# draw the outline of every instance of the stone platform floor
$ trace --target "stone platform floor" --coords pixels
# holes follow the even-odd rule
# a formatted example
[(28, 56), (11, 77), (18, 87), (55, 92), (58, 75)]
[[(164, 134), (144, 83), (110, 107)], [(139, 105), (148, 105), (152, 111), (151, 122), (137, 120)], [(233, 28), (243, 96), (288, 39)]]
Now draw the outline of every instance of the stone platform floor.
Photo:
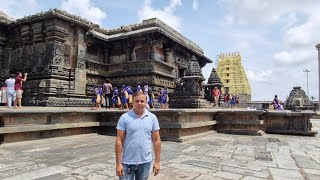
[[(161, 165), (161, 170), (158, 176), (149, 175), (151, 180), (174, 180), (182, 179), (186, 180), (235, 179), (251, 180), (260, 179), (287, 180), (300, 179), (320, 180), (320, 135), (313, 137), (264, 134), (261, 136), (251, 136), (210, 133), (205, 133), (203, 137), (190, 141), (182, 143), (168, 142), (162, 142)], [(49, 180), (64, 179), (62, 180), (85, 179), (90, 179), (94, 180), (103, 179), (118, 179), (115, 175), (115, 164), (114, 145), (115, 137), (93, 134), (80, 135), (4, 144), (0, 144), (0, 179), (8, 179), (21, 180), (28, 179)], [(320, 119), (318, 120), (312, 120), (313, 126), (315, 131), (320, 131)]]

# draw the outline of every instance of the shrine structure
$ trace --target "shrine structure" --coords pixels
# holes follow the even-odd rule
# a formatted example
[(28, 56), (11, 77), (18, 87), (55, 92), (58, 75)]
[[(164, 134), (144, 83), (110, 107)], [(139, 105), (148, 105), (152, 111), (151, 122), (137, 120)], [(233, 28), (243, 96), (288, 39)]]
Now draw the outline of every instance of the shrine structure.
[(146, 83), (156, 91), (161, 87), (174, 88), (174, 82), (178, 79), (184, 77), (192, 56), (196, 58), (201, 68), (212, 61), (204, 55), (203, 51), (200, 47), (160, 20), (155, 18), (145, 20), (139, 23), (108, 30), (83, 18), (68, 13), (58, 9), (49, 9), (51, 10), (15, 20), (11, 19), (3, 13), (0, 14), (0, 78), (3, 82), (10, 73), (20, 72), (28, 72), (28, 80), (24, 85), (23, 104), (28, 105), (53, 106), (87, 106), (91, 104), (90, 99), (93, 94), (93, 86), (102, 85), (106, 78), (110, 78), (113, 85), (118, 87), (123, 84), (135, 87), (137, 82)]

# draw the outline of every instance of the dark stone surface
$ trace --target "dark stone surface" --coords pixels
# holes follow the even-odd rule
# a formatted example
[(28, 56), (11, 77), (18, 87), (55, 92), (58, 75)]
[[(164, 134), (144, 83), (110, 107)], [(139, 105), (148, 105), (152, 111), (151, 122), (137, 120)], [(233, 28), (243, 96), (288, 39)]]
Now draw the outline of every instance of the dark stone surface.
[(284, 104), (285, 108), (285, 109), (298, 110), (312, 110), (314, 109), (314, 105), (313, 102), (310, 101), (309, 98), (304, 91), (304, 90), (297, 86), (298, 87), (293, 87), (293, 89), (290, 93), (289, 97), (286, 100)]

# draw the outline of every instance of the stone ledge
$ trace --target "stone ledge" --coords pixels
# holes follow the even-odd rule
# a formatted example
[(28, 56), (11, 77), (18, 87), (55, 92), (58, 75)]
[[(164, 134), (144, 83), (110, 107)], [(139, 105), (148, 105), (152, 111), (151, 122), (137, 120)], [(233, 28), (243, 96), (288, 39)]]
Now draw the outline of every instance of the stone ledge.
[(40, 125), (31, 125), (25, 126), (7, 127), (0, 127), (0, 134), (15, 133), (27, 132), (36, 131), (42, 131), (59, 129), (78, 128), (87, 127), (91, 127), (100, 126), (100, 122), (85, 122), (83, 123), (68, 123), (58, 124)]
[[(166, 128), (173, 129), (177, 128), (181, 129), (190, 128), (206, 126), (216, 125), (216, 121), (204, 121), (206, 122), (202, 122), (186, 123), (172, 123), (166, 122), (168, 123), (161, 123), (160, 121), (160, 128)], [(100, 126), (110, 126), (115, 127), (117, 124), (117, 122), (102, 122), (101, 121)]]
[(263, 120), (248, 120), (250, 119), (246, 120), (242, 119), (240, 120), (219, 120), (218, 119), (217, 124), (231, 124), (229, 125), (233, 124), (246, 125), (263, 125)]
[(215, 125), (216, 123), (216, 121), (205, 121), (207, 122), (202, 122), (186, 123), (160, 123), (160, 128), (182, 128), (182, 129), (186, 128), (190, 128), (206, 126)]
[(294, 135), (312, 136), (316, 135), (319, 132), (313, 131), (306, 131), (290, 130), (267, 130), (264, 132), (272, 134), (279, 134)]
[(262, 135), (262, 131), (260, 130), (252, 130), (236, 129), (218, 129), (220, 130), (215, 130), (219, 133), (233, 134), (244, 135), (253, 135), (260, 136)]

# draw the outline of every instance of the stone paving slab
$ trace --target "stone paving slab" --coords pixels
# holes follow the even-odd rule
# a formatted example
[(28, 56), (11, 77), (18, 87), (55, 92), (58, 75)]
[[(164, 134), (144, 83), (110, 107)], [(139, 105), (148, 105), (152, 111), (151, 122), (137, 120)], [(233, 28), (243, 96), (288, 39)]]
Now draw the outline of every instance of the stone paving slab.
[[(177, 179), (208, 180), (238, 179), (245, 180), (270, 179), (270, 180), (299, 179), (320, 179), (320, 136), (311, 137), (264, 134), (260, 137), (252, 136), (221, 134), (213, 132), (203, 137), (183, 143), (167, 142), (162, 142), (161, 165), (161, 173), (157, 176), (150, 175), (150, 180), (173, 180)], [(95, 180), (112, 179), (118, 179), (115, 174), (115, 162), (114, 145), (115, 137), (95, 134), (80, 135), (54, 138), (3, 144), (0, 145), (0, 179), (29, 179), (48, 180), (59, 179), (66, 180), (91, 179)], [(312, 123), (314, 129), (320, 129), (320, 121), (315, 119)]]

